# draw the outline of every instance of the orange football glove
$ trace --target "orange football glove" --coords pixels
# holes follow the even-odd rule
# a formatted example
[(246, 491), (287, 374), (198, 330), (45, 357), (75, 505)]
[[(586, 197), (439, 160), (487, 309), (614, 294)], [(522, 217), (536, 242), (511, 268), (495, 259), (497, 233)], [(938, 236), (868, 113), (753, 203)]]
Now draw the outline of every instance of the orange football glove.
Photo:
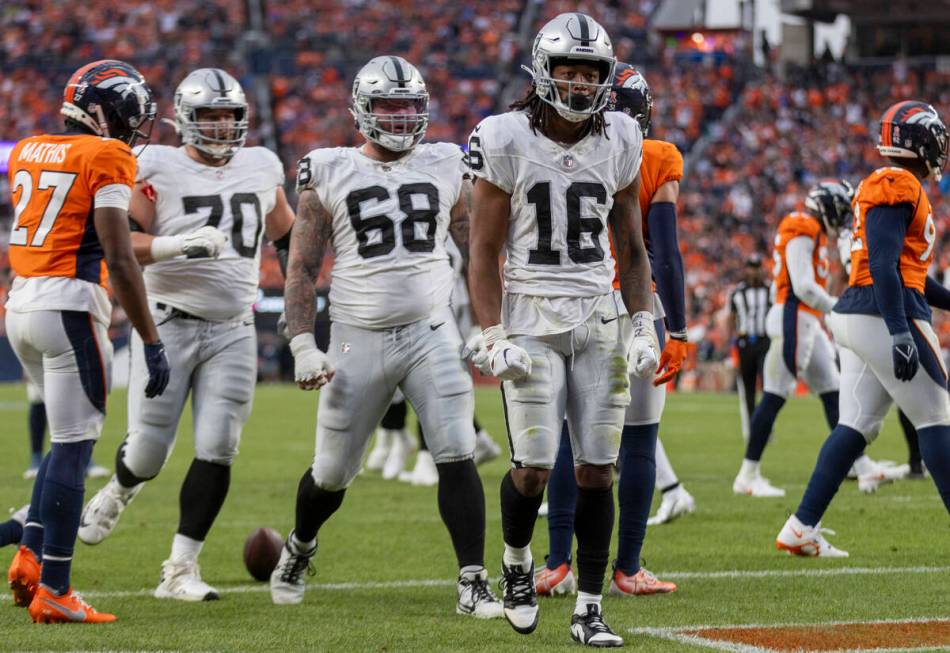
[(666, 343), (662, 351), (656, 376), (652, 384), (657, 387), (667, 383), (674, 378), (681, 368), (687, 356), (687, 352), (688, 346), (686, 341), (677, 339), (669, 338)]

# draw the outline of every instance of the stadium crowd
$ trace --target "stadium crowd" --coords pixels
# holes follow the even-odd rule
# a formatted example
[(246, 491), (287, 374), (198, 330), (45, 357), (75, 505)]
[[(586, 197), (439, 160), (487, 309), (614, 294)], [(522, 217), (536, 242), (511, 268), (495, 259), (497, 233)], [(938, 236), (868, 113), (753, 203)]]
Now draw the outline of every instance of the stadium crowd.
[[(125, 59), (137, 65), (156, 90), (161, 118), (171, 117), (173, 87), (190, 69), (212, 65), (227, 68), (249, 89), (254, 86), (250, 70), (266, 71), (272, 103), (273, 128), (291, 187), (296, 159), (315, 147), (351, 145), (359, 140), (348, 111), (351, 76), (371, 55), (385, 51), (418, 62), (431, 94), (428, 140), (464, 143), (473, 125), (498, 109), (507, 84), (521, 92), (519, 65), (528, 59), (519, 40), (519, 28), (528, 5), (522, 0), (500, 0), (489, 5), (462, 5), (443, 0), (424, 3), (299, 0), (263, 3), (266, 62), (261, 64), (244, 44), (250, 24), (245, 5), (223, 1), (161, 0), (122, 11), (102, 0), (75, 5), (9, 0), (0, 7), (0, 67), (0, 140), (14, 141), (31, 134), (59, 129), (62, 80), (82, 63), (106, 56)], [(625, 0), (595, 7), (560, 0), (537, 6), (530, 34), (561, 10), (589, 10), (611, 29), (618, 58), (640, 66), (650, 84), (656, 101), (651, 137), (671, 141), (684, 152), (688, 167), (680, 195), (679, 222), (686, 269), (689, 316), (702, 360), (726, 359), (730, 344), (720, 318), (730, 285), (738, 278), (742, 261), (753, 251), (768, 257), (774, 228), (781, 216), (798, 205), (809, 185), (823, 177), (839, 175), (857, 184), (875, 158), (871, 136), (882, 108), (898, 98), (914, 97), (932, 102), (943, 116), (950, 115), (950, 74), (899, 64), (882, 68), (846, 69), (832, 62), (789, 73), (784, 79), (746, 64), (742, 56), (723, 48), (707, 53), (668, 43), (647, 32), (655, 0)], [(949, 201), (934, 184), (930, 189), (943, 246), (950, 240)], [(273, 291), (283, 286), (273, 249), (266, 247), (263, 255), (262, 286)], [(0, 216), (6, 225), (12, 214), (6, 176), (0, 177)], [(176, 142), (173, 129), (156, 122), (156, 142)], [(937, 246), (941, 270), (950, 265), (950, 249)], [(0, 265), (0, 286), (8, 286), (5, 252)], [(249, 143), (257, 144), (253, 128)]]

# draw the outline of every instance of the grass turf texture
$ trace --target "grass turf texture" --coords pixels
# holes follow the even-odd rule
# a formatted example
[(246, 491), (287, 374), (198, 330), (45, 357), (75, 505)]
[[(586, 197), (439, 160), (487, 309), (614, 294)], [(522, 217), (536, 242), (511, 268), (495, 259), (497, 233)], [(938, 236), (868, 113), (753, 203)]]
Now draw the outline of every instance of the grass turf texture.
[[(286, 536), (292, 525), (297, 481), (312, 458), (316, 395), (287, 386), (260, 386), (236, 463), (229, 496), (201, 556), (203, 578), (226, 592), (220, 601), (196, 605), (151, 598), (177, 523), (179, 485), (193, 455), (190, 411), (183, 417), (178, 445), (161, 475), (136, 498), (109, 539), (94, 548), (77, 543), (73, 582), (97, 609), (116, 612), (119, 623), (101, 626), (37, 626), (5, 596), (0, 602), (0, 651), (23, 650), (340, 651), (577, 650), (568, 635), (573, 599), (542, 600), (540, 626), (532, 636), (519, 636), (503, 621), (482, 621), (454, 614), (455, 561), (448, 536), (438, 516), (435, 488), (416, 488), (371, 474), (357, 478), (341, 509), (322, 530), (313, 584), (398, 582), (394, 587), (309, 588), (302, 606), (273, 606), (263, 583), (255, 584), (242, 566), (244, 538), (257, 526), (272, 526)], [(875, 496), (860, 495), (854, 482), (845, 482), (824, 523), (838, 531), (832, 543), (851, 552), (849, 560), (792, 559), (774, 550), (774, 537), (799, 500), (826, 430), (817, 399), (796, 397), (785, 406), (763, 463), (764, 474), (789, 491), (785, 499), (754, 499), (733, 496), (730, 487), (743, 453), (735, 396), (674, 394), (669, 397), (660, 435), (684, 484), (697, 500), (697, 513), (649, 531), (643, 555), (647, 567), (664, 579), (668, 572), (690, 572), (673, 595), (604, 600), (607, 621), (640, 651), (696, 651), (695, 647), (626, 632), (628, 628), (740, 624), (807, 623), (947, 616), (948, 517), (930, 481), (908, 481), (882, 487)], [(19, 506), (28, 500), (31, 483), (20, 478), (27, 461), (26, 404), (22, 386), (0, 386), (0, 418), (7, 424), (0, 463), (0, 506)], [(509, 464), (504, 456), (480, 468), (486, 491), (488, 514), (486, 562), (493, 579), (499, 574), (502, 545), (497, 487)], [(118, 391), (111, 396), (105, 431), (94, 455), (109, 468), (125, 429), (125, 394)], [(499, 391), (482, 388), (477, 393), (478, 417), (500, 444), (506, 441)], [(870, 455), (904, 462), (907, 452), (893, 413)], [(813, 576), (811, 570), (846, 568), (943, 567), (935, 572)], [(801, 572), (780, 577), (702, 577), (694, 574), (730, 570)], [(539, 519), (532, 548), (537, 564), (542, 564), (547, 542), (546, 522)], [(4, 571), (15, 550), (8, 546), (0, 555)], [(87, 481), (87, 498), (105, 482)]]

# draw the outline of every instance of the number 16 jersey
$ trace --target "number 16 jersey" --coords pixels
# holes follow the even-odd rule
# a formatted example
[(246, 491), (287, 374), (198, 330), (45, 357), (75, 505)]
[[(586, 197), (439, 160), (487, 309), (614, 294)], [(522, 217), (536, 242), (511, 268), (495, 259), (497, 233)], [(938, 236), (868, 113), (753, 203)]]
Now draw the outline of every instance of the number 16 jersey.
[(330, 301), (330, 320), (364, 328), (377, 329), (408, 324), (425, 318), (436, 309), (449, 306), (454, 279), (445, 245), (451, 210), (459, 198), (464, 171), (463, 153), (457, 145), (446, 143), (419, 144), (408, 154), (394, 162), (382, 162), (369, 158), (357, 148), (330, 148), (313, 150), (298, 165), (297, 191), (313, 190), (322, 205), (332, 216), (332, 245), (335, 257), (331, 274)]
[(243, 147), (225, 165), (217, 167), (202, 164), (190, 158), (183, 147), (149, 145), (138, 148), (138, 181), (147, 184), (146, 195), (155, 200), (155, 218), (149, 233), (156, 236), (169, 236), (189, 233), (207, 225), (215, 226), (229, 238), (218, 259), (188, 259), (181, 257), (151, 264), (145, 268), (144, 278), (149, 299), (164, 303), (208, 320), (221, 321), (249, 311), (257, 297), (260, 273), (260, 247), (265, 218), (275, 206), (277, 187), (284, 183), (283, 167), (276, 155), (264, 147)]

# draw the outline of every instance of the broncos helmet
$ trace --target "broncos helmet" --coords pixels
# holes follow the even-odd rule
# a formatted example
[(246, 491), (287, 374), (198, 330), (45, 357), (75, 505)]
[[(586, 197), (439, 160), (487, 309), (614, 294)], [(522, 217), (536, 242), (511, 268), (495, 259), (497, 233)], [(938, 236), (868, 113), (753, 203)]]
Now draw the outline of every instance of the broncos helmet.
[(654, 100), (648, 84), (638, 69), (626, 63), (617, 62), (610, 94), (607, 104), (607, 110), (623, 112), (637, 120), (644, 135), (647, 136), (651, 122)]
[[(423, 139), (428, 123), (428, 103), (429, 97), (424, 80), (416, 67), (401, 57), (395, 56), (380, 56), (372, 59), (360, 69), (353, 82), (351, 111), (359, 131), (365, 138), (390, 151), (403, 152), (411, 149)], [(373, 103), (378, 100), (408, 101), (415, 109), (414, 113), (401, 114), (375, 113)]]
[[(245, 144), (248, 128), (248, 104), (239, 81), (225, 71), (217, 68), (202, 68), (194, 71), (185, 77), (176, 89), (174, 97), (174, 122), (183, 142), (191, 145), (213, 159), (229, 159)], [(233, 111), (233, 121), (201, 120), (197, 112), (203, 109), (227, 109)]]
[(881, 119), (877, 150), (886, 157), (919, 159), (925, 164), (931, 176), (939, 182), (948, 158), (948, 137), (947, 128), (934, 108), (929, 104), (918, 101), (901, 101), (888, 108)]
[(821, 222), (825, 232), (829, 234), (837, 234), (843, 229), (848, 227), (852, 219), (852, 210), (851, 205), (854, 195), (854, 188), (845, 180), (827, 180), (819, 183), (810, 189), (805, 201), (806, 208)]
[[(607, 103), (616, 60), (610, 39), (605, 29), (589, 16), (579, 12), (560, 14), (541, 28), (533, 43), (531, 67), (521, 66), (532, 75), (537, 95), (540, 99), (553, 107), (562, 118), (572, 122), (581, 122), (602, 111)], [(599, 83), (566, 82), (568, 87), (568, 102), (563, 101), (557, 88), (558, 82), (553, 76), (555, 66), (566, 63), (583, 63), (595, 65), (599, 71)], [(594, 87), (590, 101), (582, 105), (574, 99), (576, 95), (571, 92), (575, 87)]]
[[(66, 119), (79, 124), (99, 136), (118, 139), (131, 146), (140, 138), (148, 140), (151, 130), (151, 125), (156, 113), (156, 106), (151, 92), (143, 76), (130, 64), (117, 60), (99, 60), (83, 66), (72, 75), (65, 88), (63, 102), (60, 112)], [(149, 123), (148, 133), (140, 130)]]

